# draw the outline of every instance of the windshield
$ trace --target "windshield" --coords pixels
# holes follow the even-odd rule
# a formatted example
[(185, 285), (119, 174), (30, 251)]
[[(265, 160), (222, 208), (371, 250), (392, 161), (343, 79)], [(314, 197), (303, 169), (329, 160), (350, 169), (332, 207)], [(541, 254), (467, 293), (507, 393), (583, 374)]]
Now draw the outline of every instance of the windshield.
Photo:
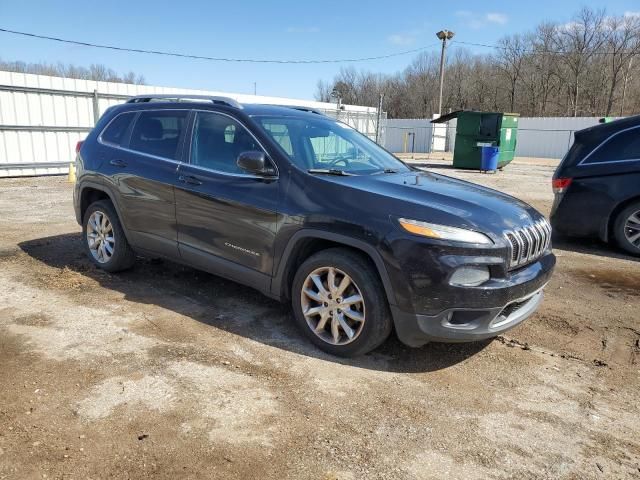
[(406, 165), (353, 128), (345, 124), (321, 117), (316, 119), (293, 117), (255, 117), (258, 123), (282, 148), (293, 163), (305, 170), (339, 170), (350, 174), (363, 175), (394, 171), (401, 172), (410, 171)]

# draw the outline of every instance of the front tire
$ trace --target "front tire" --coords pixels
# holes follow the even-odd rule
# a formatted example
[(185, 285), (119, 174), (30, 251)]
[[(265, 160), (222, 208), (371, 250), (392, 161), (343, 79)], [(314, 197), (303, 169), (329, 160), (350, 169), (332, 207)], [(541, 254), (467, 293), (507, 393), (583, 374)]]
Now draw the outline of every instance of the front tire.
[(377, 272), (366, 258), (357, 252), (340, 248), (332, 248), (314, 254), (299, 267), (292, 284), (292, 305), (296, 322), (305, 335), (317, 346), (324, 351), (337, 356), (350, 357), (361, 355), (373, 350), (386, 340), (392, 329), (391, 315), (385, 293)]
[(135, 260), (135, 255), (127, 240), (116, 212), (111, 202), (107, 200), (101, 200), (93, 203), (87, 208), (83, 220), (83, 241), (86, 253), (91, 261), (100, 268), (109, 272), (115, 272), (125, 270), (131, 267)]
[(634, 202), (619, 213), (615, 220), (613, 233), (618, 245), (627, 252), (633, 255), (640, 256), (640, 202)]

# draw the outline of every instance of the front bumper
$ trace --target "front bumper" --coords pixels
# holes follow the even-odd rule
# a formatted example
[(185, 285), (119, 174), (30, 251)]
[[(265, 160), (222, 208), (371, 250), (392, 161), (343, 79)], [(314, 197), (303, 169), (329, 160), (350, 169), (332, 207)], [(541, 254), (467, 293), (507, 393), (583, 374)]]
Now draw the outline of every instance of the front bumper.
[(393, 312), (396, 330), (399, 339), (404, 343), (413, 347), (419, 347), (430, 341), (452, 343), (478, 341), (494, 337), (516, 326), (533, 314), (540, 304), (545, 294), (540, 290), (525, 298), (514, 301), (503, 307), (480, 310), (453, 309), (447, 310), (436, 316), (409, 314), (397, 310)]
[[(543, 299), (543, 289), (551, 277), (555, 263), (554, 254), (548, 253), (537, 261), (515, 272), (501, 282), (501, 286), (495, 285), (491, 288), (473, 287), (466, 288), (466, 298), (464, 302), (454, 302), (437, 314), (430, 314), (406, 312), (396, 305), (391, 307), (397, 336), (404, 343), (415, 348), (431, 341), (452, 343), (478, 341), (494, 337), (518, 325), (535, 312)], [(457, 294), (449, 299), (458, 298)]]

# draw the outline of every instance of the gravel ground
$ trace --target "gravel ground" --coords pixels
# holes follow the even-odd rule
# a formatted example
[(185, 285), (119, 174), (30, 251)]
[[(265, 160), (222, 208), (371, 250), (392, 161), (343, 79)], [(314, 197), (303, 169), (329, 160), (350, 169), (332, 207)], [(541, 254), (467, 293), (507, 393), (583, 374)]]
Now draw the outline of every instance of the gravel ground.
[[(640, 417), (638, 397), (640, 382), (640, 273), (638, 261), (598, 243), (556, 241), (558, 266), (540, 311), (522, 325), (491, 342), (462, 345), (431, 344), (419, 349), (406, 348), (394, 339), (367, 356), (353, 360), (335, 359), (311, 347), (294, 328), (288, 308), (234, 283), (168, 262), (141, 258), (133, 270), (115, 276), (95, 269), (82, 254), (79, 228), (73, 216), (70, 185), (61, 177), (0, 180), (0, 479), (62, 478), (379, 479), (475, 478), (562, 479), (640, 478)], [(513, 193), (548, 214), (551, 204), (550, 177), (554, 168), (544, 162), (518, 162), (495, 176), (455, 170), (436, 160), (422, 159), (421, 166)]]

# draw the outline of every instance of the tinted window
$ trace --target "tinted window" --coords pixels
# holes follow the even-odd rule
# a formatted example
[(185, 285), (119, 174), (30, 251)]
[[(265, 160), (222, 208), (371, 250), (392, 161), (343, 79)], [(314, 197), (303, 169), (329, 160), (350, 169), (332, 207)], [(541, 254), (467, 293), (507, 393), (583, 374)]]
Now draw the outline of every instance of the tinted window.
[(400, 171), (409, 171), (408, 167), (392, 155), (381, 148), (377, 144), (347, 125), (321, 116), (285, 116), (281, 117), (256, 117), (260, 125), (268, 135), (280, 144), (292, 162), (304, 169), (339, 169), (350, 173), (362, 175), (379, 173), (389, 169)]
[(119, 115), (109, 123), (106, 129), (102, 133), (101, 138), (103, 142), (119, 146), (121, 145), (125, 137), (127, 131), (131, 123), (135, 116), (135, 113), (126, 113)]
[(178, 142), (186, 121), (187, 111), (151, 111), (141, 113), (136, 122), (132, 132), (129, 148), (134, 150), (153, 155), (174, 160), (177, 158)]
[(290, 137), (289, 132), (287, 125), (279, 123), (275, 123), (263, 122), (262, 124), (265, 129), (270, 133), (273, 138), (285, 151), (288, 155), (293, 156), (293, 150)]
[(612, 161), (631, 160), (640, 160), (640, 128), (637, 127), (630, 130), (624, 131), (615, 135), (608, 140), (588, 157), (585, 161), (586, 164)]
[(246, 151), (261, 151), (260, 147), (244, 127), (236, 121), (229, 117), (214, 113), (197, 112), (191, 148), (191, 164), (219, 171), (233, 173), (247, 173), (238, 167), (236, 162), (239, 154)]

